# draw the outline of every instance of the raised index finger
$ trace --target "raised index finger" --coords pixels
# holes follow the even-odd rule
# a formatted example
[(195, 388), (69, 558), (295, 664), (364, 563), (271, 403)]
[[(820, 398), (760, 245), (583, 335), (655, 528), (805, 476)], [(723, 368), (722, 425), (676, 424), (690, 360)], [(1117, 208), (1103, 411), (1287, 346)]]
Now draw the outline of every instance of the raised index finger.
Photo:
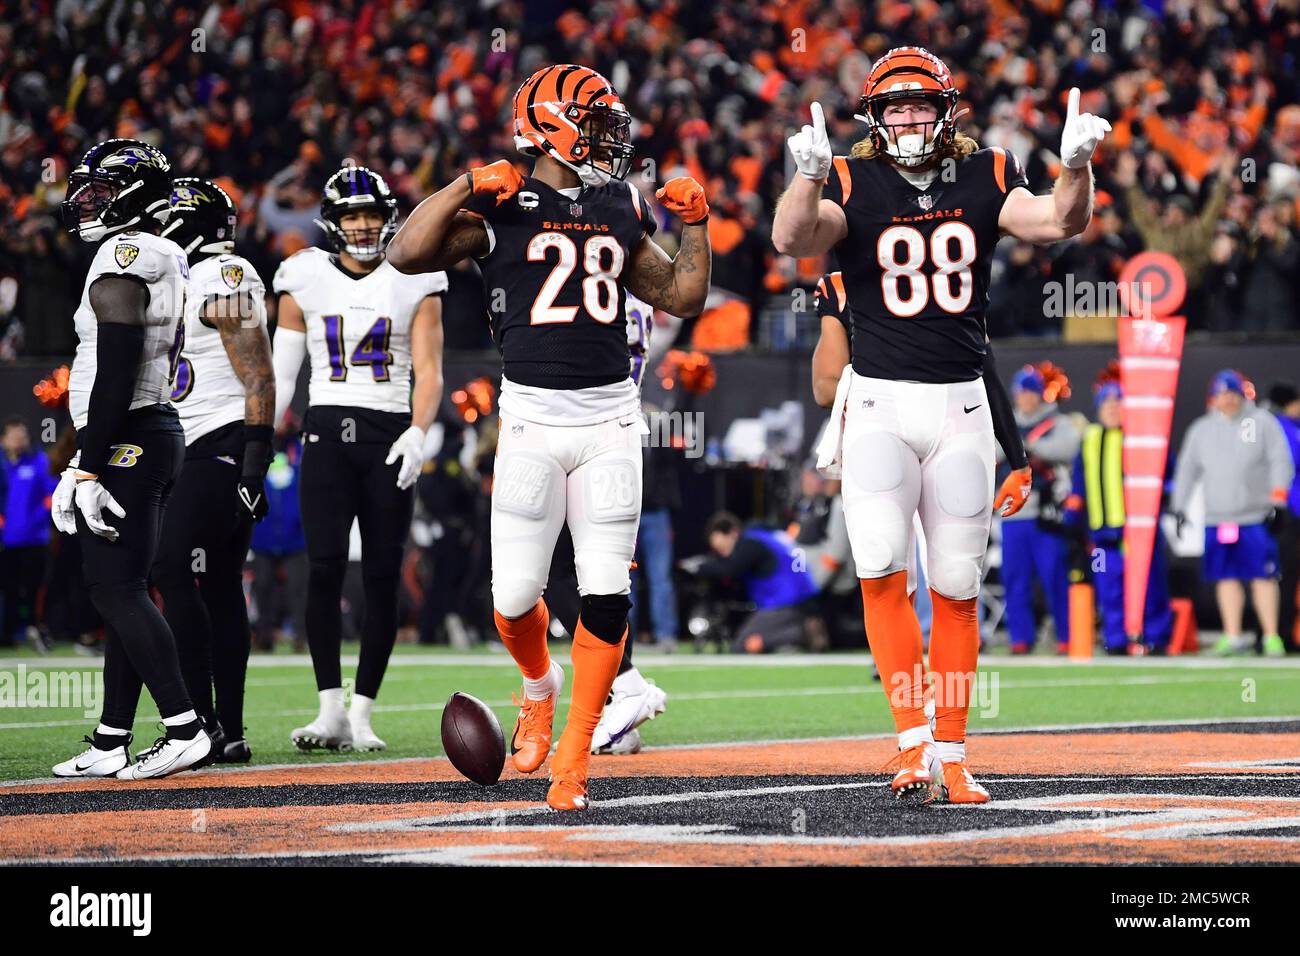
[(819, 102), (815, 101), (810, 106), (814, 130), (817, 133), (824, 133), (825, 129), (825, 123), (823, 109)]
[(1079, 115), (1080, 99), (1081, 94), (1078, 87), (1074, 87), (1069, 90), (1067, 105), (1067, 122), (1075, 118)]

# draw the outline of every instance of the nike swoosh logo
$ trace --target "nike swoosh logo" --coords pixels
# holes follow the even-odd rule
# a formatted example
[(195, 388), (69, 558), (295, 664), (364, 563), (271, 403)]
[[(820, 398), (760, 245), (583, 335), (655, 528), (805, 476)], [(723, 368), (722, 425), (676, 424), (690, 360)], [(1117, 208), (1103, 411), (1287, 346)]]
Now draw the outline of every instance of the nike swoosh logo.
[(964, 413), (968, 414), (980, 407), (981, 407), (982, 403), (977, 403), (976, 405), (970, 406), (964, 406)]

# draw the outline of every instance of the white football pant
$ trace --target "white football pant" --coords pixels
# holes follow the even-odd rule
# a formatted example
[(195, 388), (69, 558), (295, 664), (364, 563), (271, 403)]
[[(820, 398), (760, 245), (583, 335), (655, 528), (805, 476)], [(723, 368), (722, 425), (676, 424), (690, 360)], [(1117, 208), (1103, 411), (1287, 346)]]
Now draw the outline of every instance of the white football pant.
[(978, 595), (992, 512), (994, 469), (994, 436), (983, 380), (948, 384), (898, 382), (854, 375), (846, 404), (843, 443), (843, 500), (852, 552), (860, 578), (879, 578), (908, 568), (915, 545), (912, 535), (913, 515), (918, 513), (925, 543), (927, 584), (937, 592), (958, 601)]
[(507, 619), (518, 618), (534, 607), (546, 585), (557, 537), (566, 520), (573, 538), (579, 593), (600, 595), (627, 594), (642, 501), (642, 436), (649, 433), (642, 414), (634, 413), (594, 425), (576, 426), (547, 425), (503, 416), (500, 422), (491, 510), (492, 586), (494, 608)]

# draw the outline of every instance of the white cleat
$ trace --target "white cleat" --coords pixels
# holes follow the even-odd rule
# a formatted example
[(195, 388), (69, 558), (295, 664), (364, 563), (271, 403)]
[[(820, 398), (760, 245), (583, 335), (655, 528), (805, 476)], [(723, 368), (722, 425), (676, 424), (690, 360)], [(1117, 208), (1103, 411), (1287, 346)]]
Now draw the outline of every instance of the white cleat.
[(307, 752), (320, 749), (350, 751), (353, 747), (352, 728), (346, 712), (340, 709), (335, 713), (319, 715), (314, 721), (304, 727), (294, 729), (291, 733), (291, 740), (297, 750)]
[(382, 751), (386, 749), (386, 743), (375, 734), (368, 721), (350, 721), (352, 740), (352, 750), (359, 752), (365, 752)]
[(628, 749), (629, 745), (620, 746), (625, 737), (634, 732), (642, 724), (665, 712), (667, 696), (665, 691), (645, 679), (633, 668), (616, 678), (608, 701), (593, 736), (591, 753), (635, 753), (640, 751), (640, 737), (636, 734), (635, 749)]
[(634, 728), (622, 736), (616, 741), (605, 748), (599, 753), (614, 755), (629, 755), (639, 753), (642, 749), (642, 740), (638, 729)]
[(211, 751), (212, 741), (205, 731), (201, 730), (191, 739), (159, 737), (150, 748), (138, 754), (136, 763), (126, 767), (116, 774), (118, 779), (135, 780), (165, 777), (189, 769), (207, 757)]
[(51, 770), (55, 777), (112, 777), (131, 764), (128, 748), (132, 739), (131, 735), (123, 735), (123, 745), (109, 750), (101, 750), (95, 747), (92, 737), (87, 736), (83, 739), (91, 745), (87, 750), (73, 758), (55, 765)]

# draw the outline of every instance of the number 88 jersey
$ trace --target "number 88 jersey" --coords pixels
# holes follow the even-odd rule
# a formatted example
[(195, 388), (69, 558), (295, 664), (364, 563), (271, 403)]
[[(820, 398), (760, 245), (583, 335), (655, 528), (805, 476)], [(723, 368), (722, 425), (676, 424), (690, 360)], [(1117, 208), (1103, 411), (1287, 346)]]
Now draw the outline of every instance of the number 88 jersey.
[(962, 160), (946, 160), (925, 190), (910, 183), (885, 158), (835, 158), (822, 197), (844, 207), (848, 234), (835, 248), (852, 315), (852, 361), (856, 373), (872, 378), (933, 383), (967, 382), (982, 377), (991, 260), (999, 237), (998, 217), (1009, 191), (1028, 184), (1024, 173), (1014, 155), (997, 147), (977, 151)]
[(320, 248), (307, 248), (283, 261), (272, 280), (276, 294), (291, 294), (304, 316), (310, 365), (309, 406), (341, 406), (399, 413), (410, 413), (411, 367), (410, 328), (420, 303), (427, 296), (444, 292), (448, 284), (444, 271), (410, 276), (398, 272), (386, 260), (371, 272), (363, 275), (347, 272), (333, 255)]

